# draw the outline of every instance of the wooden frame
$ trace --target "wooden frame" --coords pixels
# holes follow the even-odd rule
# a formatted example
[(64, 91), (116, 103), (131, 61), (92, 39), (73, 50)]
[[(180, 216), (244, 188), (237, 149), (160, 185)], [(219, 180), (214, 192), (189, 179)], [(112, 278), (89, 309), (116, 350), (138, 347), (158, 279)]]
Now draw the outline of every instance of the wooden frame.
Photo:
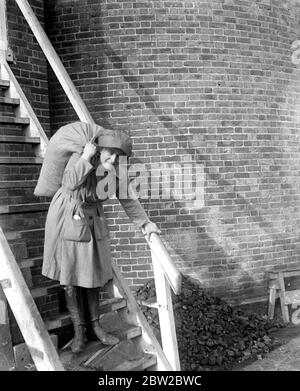
[(8, 50), (7, 28), (6, 8), (6, 0), (0, 0), (0, 57), (5, 59), (7, 50)]
[(36, 38), (47, 59), (60, 83), (81, 121), (89, 123), (95, 123), (82, 99), (76, 89), (70, 77), (66, 71), (61, 61), (33, 11), (27, 0), (15, 0), (28, 23)]
[(51, 340), (47, 330), (20, 270), (13, 254), (9, 246), (1, 228), (0, 229), (0, 282), (7, 300), (14, 315), (33, 360), (37, 369), (45, 371), (64, 371), (57, 352)]

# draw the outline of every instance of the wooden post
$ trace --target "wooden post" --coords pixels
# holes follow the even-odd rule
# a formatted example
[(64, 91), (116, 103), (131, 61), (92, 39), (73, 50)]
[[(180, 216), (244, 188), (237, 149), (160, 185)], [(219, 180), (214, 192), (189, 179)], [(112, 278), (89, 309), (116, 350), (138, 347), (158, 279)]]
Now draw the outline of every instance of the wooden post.
[(16, 369), (12, 344), (11, 334), (10, 331), (8, 314), (7, 309), (7, 301), (0, 285), (0, 371), (12, 371)]
[(20, 103), (17, 110), (14, 111), (16, 115), (22, 117), (30, 117), (30, 126), (28, 126), (26, 132), (26, 136), (31, 137), (40, 137), (40, 143), (39, 147), (35, 149), (36, 154), (40, 156), (45, 156), (46, 148), (49, 142), (47, 136), (42, 127), (35, 113), (25, 95), (21, 87), (13, 73), (9, 65), (6, 61), (2, 62), (1, 67), (0, 78), (6, 80), (10, 80), (10, 88), (5, 92), (5, 96), (11, 98), (16, 98), (20, 99)]
[(0, 60), (4, 60), (6, 57), (6, 53), (8, 48), (7, 31), (7, 27), (6, 8), (6, 0), (0, 0)]
[(112, 266), (114, 275), (114, 281), (116, 293), (115, 296), (118, 297), (122, 297), (126, 298), (127, 302), (127, 309), (119, 311), (120, 316), (129, 323), (141, 326), (142, 332), (141, 348), (148, 353), (156, 354), (157, 360), (157, 367), (159, 371), (172, 371), (173, 369), (155, 336), (153, 331), (143, 314), (136, 301), (130, 289), (126, 283), (121, 273), (115, 263), (116, 262), (112, 262)]
[(46, 57), (54, 72), (81, 121), (89, 123), (95, 123), (90, 114), (85, 104), (81, 98), (74, 85), (52, 45), (27, 0), (15, 0), (28, 23)]
[(17, 322), (30, 353), (37, 369), (43, 371), (64, 371), (63, 367), (38, 310), (24, 279), (13, 254), (9, 246), (1, 228), (0, 229), (0, 282), (8, 302)]
[(152, 255), (153, 271), (154, 271), (157, 302), (158, 306), (158, 311), (160, 326), (161, 335), (163, 350), (167, 358), (173, 369), (173, 370), (180, 371), (180, 362), (179, 358), (175, 324), (172, 301), (170, 286), (169, 285), (162, 268), (153, 251), (151, 251)]

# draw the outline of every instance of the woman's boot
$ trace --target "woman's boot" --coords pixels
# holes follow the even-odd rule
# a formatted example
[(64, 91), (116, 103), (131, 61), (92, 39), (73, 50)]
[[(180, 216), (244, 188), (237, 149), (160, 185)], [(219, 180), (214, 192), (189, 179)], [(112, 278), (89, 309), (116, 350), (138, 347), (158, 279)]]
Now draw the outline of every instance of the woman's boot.
[(67, 286), (64, 288), (65, 290), (66, 305), (70, 314), (74, 329), (74, 337), (71, 345), (71, 349), (73, 353), (77, 353), (83, 350), (85, 346), (85, 322), (84, 318), (82, 298), (80, 288), (72, 286)]
[(99, 321), (99, 288), (89, 288), (86, 290), (87, 295), (87, 299), (89, 310), (90, 319), (91, 327), (93, 334), (100, 340), (102, 344), (107, 345), (114, 345), (120, 342), (118, 338), (108, 333), (101, 328)]

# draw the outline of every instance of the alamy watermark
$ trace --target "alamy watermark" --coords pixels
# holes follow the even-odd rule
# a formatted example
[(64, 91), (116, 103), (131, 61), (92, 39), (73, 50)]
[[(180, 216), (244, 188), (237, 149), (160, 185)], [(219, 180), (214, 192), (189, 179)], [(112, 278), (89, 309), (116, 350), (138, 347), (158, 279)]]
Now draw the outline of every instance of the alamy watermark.
[(194, 200), (201, 201), (204, 197), (204, 169), (203, 165), (193, 162), (189, 156), (182, 157), (182, 161), (178, 162), (144, 163), (136, 163), (128, 166), (127, 156), (120, 156), (118, 163), (112, 171), (106, 171), (102, 165), (98, 166), (96, 174), (98, 179), (97, 190), (97, 194), (100, 199), (106, 199), (116, 193), (120, 199), (138, 199), (181, 200), (191, 201)]

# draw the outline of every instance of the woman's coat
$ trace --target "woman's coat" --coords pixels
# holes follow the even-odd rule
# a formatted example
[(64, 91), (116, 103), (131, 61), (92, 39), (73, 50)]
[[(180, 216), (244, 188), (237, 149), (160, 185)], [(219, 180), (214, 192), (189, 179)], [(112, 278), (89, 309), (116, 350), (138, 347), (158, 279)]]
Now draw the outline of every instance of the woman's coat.
[[(49, 208), (45, 228), (44, 257), (43, 261), (42, 274), (49, 278), (60, 281), (60, 285), (70, 285), (91, 288), (104, 286), (112, 277), (110, 242), (108, 229), (101, 201), (96, 194), (97, 180), (95, 167), (77, 153), (73, 153), (65, 169), (61, 188), (55, 193)], [(131, 221), (139, 227), (150, 221), (138, 200), (130, 199), (119, 199)]]

